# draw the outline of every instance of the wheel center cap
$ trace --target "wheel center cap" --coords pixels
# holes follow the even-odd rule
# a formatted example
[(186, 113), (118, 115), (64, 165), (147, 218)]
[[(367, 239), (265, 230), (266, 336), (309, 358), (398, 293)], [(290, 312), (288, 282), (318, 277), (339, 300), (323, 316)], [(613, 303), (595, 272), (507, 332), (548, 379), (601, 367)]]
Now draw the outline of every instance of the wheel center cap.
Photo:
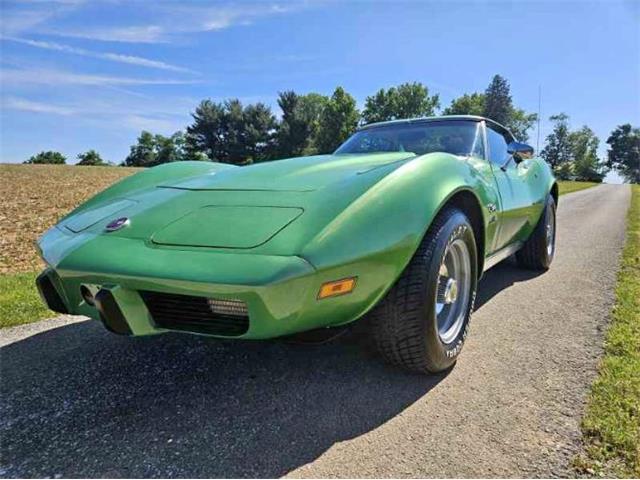
[(446, 285), (444, 295), (444, 300), (446, 304), (450, 304), (455, 302), (458, 295), (458, 291), (457, 282), (454, 278), (449, 278)]

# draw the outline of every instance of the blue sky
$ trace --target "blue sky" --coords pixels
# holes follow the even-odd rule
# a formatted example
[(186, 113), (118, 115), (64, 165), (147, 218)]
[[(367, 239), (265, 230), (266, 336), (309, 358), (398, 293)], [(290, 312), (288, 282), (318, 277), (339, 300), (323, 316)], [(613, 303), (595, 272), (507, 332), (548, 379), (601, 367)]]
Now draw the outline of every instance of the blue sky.
[[(443, 107), (461, 93), (483, 90), (496, 72), (509, 79), (515, 104), (529, 111), (538, 111), (538, 86), (542, 87), (542, 117), (565, 111), (575, 128), (587, 123), (603, 142), (616, 125), (628, 122), (640, 125), (640, 1), (579, 2), (575, 1), (387, 1), (224, 2), (35, 0), (14, 2), (2, 0), (1, 77), (1, 162), (20, 162), (41, 150), (60, 150), (74, 163), (77, 153), (94, 148), (110, 161), (121, 162), (142, 129), (166, 135), (183, 128), (190, 122), (190, 113), (201, 99), (237, 97), (247, 102), (262, 101), (274, 106), (277, 92), (291, 88), (301, 93), (312, 91), (330, 94), (336, 85), (343, 85), (362, 105), (366, 96), (381, 88), (408, 81), (420, 81), (440, 95)], [(541, 133), (543, 139), (551, 127), (545, 120)], [(536, 132), (532, 130), (530, 140), (535, 146)]]

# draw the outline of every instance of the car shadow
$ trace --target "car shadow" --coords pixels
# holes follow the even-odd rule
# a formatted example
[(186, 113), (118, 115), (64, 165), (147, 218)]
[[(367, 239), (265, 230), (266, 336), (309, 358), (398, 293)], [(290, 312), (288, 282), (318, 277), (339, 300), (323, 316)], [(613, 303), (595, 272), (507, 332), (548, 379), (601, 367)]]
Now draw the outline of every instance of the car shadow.
[(484, 273), (484, 274), (478, 285), (475, 306), (475, 310), (477, 311), (494, 297), (507, 289), (517, 283), (530, 280), (545, 273), (541, 271), (535, 271), (519, 268), (513, 258), (508, 258)]
[(409, 374), (384, 364), (361, 347), (357, 337), (349, 334), (322, 346), (292, 345), (279, 342), (222, 342), (194, 336), (170, 334), (143, 338), (118, 337), (105, 331), (98, 322), (86, 321), (46, 331), (0, 349), (1, 397), (1, 477), (278, 477), (317, 458), (335, 443), (364, 434), (387, 422), (435, 387), (446, 375), (429, 376)]
[[(410, 374), (384, 364), (362, 346), (362, 337), (351, 332), (323, 345), (294, 345), (281, 342), (224, 342), (201, 337), (173, 334), (136, 338), (119, 337), (105, 331), (98, 322), (84, 321), (46, 331), (0, 348), (0, 477), (277, 477), (314, 460), (333, 445), (364, 434), (382, 425), (429, 393), (447, 374), (429, 376)], [(476, 309), (511, 285), (537, 276), (505, 262), (486, 273), (479, 285)]]

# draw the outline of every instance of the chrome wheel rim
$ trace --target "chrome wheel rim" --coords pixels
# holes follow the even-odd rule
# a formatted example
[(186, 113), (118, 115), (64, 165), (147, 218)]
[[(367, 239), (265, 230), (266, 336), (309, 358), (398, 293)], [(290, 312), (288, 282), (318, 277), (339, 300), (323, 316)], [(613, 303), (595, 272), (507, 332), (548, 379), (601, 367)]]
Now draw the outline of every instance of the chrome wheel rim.
[(466, 315), (470, 292), (471, 278), (471, 263), (469, 250), (466, 243), (461, 239), (456, 239), (448, 245), (439, 269), (437, 284), (435, 308), (439, 337), (443, 343), (447, 344), (455, 341), (463, 326)]
[(550, 258), (553, 254), (555, 246), (555, 216), (553, 212), (550, 212), (548, 221), (546, 227), (546, 235), (547, 253)]

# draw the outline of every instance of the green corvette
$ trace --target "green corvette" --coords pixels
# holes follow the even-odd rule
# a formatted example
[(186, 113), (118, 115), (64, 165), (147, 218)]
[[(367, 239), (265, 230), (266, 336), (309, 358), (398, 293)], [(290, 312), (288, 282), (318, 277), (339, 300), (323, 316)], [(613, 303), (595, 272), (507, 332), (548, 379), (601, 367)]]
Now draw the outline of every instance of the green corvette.
[(533, 148), (515, 141), (508, 129), (488, 119), (471, 116), (449, 116), (378, 123), (362, 127), (333, 154), (281, 160), (241, 167), (209, 162), (178, 162), (147, 169), (110, 187), (76, 209), (43, 235), (37, 244), (48, 267), (37, 279), (38, 289), (50, 309), (58, 312), (85, 315), (101, 321), (112, 332), (131, 336), (179, 331), (225, 338), (266, 339), (350, 323), (362, 318), (381, 354), (391, 362), (420, 372), (437, 372), (451, 367), (465, 342), (479, 278), (485, 270), (513, 254), (524, 268), (546, 270), (554, 257), (555, 213), (559, 189), (546, 162), (533, 157)]

